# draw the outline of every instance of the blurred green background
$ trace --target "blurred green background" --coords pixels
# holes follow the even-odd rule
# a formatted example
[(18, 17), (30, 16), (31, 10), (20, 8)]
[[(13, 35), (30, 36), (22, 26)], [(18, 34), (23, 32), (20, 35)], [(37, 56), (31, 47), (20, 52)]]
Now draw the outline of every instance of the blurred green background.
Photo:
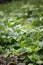
[(27, 53), (23, 55), (24, 56), (19, 58), (19, 62), (23, 62), (27, 65), (43, 65), (43, 0), (12, 0), (10, 3), (9, 0), (4, 1), (6, 0), (0, 0), (0, 54), (4, 55), (8, 54), (13, 55), (17, 54), (17, 55), (21, 53)]

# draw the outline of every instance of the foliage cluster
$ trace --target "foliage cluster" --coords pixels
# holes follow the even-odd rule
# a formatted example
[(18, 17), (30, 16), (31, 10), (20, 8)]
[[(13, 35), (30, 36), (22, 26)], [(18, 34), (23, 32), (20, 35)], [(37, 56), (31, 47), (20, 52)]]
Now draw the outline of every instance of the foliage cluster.
[[(7, 4), (9, 5), (3, 4), (3, 8), (1, 4), (0, 6), (0, 54), (4, 55), (2, 54), (4, 54), (5, 57), (10, 54), (11, 56), (14, 55), (18, 55), (22, 53), (25, 53), (20, 57), (18, 58), (17, 62), (21, 62), (26, 64), (27, 65), (43, 65), (43, 5), (39, 4), (41, 5), (36, 5), (28, 3), (20, 2), (16, 2), (15, 5), (12, 1), (12, 3), (8, 4), (10, 3)], [(7, 59), (7, 63), (9, 63), (9, 56)]]

